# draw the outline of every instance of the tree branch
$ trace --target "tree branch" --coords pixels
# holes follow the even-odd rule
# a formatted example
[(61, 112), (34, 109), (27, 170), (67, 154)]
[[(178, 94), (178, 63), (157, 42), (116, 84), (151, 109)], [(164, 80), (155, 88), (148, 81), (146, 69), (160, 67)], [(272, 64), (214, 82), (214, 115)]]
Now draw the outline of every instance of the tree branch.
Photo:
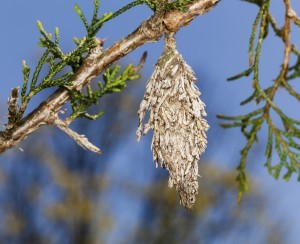
[[(176, 10), (171, 10), (165, 13), (159, 11), (147, 20), (142, 23), (136, 30), (123, 39), (117, 42), (112, 46), (103, 52), (101, 51), (97, 51), (90, 54), (85, 60), (83, 64), (70, 80), (74, 84), (68, 89), (75, 90), (79, 90), (102, 72), (105, 68), (109, 66), (117, 60), (139, 47), (148, 42), (157, 42), (166, 32), (170, 31), (177, 32), (181, 27), (186, 25), (197, 16), (204, 14), (211, 10), (220, 0), (197, 0), (187, 6), (187, 11), (184, 12)], [(13, 128), (4, 130), (0, 132), (0, 153), (1, 153), (15, 146), (21, 141), (27, 138), (27, 136), (39, 128), (44, 125), (50, 125), (54, 123), (53, 118), (53, 113), (57, 114), (61, 108), (70, 98), (70, 94), (65, 88), (60, 88), (50, 96), (47, 100), (43, 102), (32, 112), (25, 117)]]

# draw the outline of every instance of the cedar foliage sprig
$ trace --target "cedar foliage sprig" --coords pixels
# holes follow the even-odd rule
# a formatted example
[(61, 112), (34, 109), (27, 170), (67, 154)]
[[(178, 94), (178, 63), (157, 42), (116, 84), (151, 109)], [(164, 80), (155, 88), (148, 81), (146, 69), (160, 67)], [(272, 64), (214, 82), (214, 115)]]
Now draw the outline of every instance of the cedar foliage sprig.
[[(270, 0), (246, 0), (247, 2), (255, 4), (260, 8), (254, 21), (249, 43), (249, 68), (242, 72), (228, 79), (230, 81), (252, 75), (253, 77), (253, 93), (241, 103), (241, 106), (253, 101), (260, 107), (247, 114), (239, 116), (231, 116), (217, 115), (221, 119), (232, 122), (220, 125), (225, 128), (240, 127), (243, 134), (247, 140), (245, 147), (241, 151), (241, 158), (240, 163), (237, 168), (238, 174), (236, 178), (239, 184), (239, 188), (238, 201), (240, 201), (244, 192), (248, 191), (248, 178), (246, 170), (246, 161), (250, 150), (258, 139), (258, 133), (264, 123), (268, 126), (268, 136), (265, 151), (266, 161), (265, 165), (272, 176), (277, 180), (281, 172), (284, 168), (285, 170), (283, 177), (287, 182), (294, 172), (299, 174), (298, 180), (300, 181), (300, 146), (299, 142), (300, 136), (300, 121), (287, 115), (274, 100), (279, 88), (286, 89), (291, 96), (300, 102), (300, 94), (292, 86), (290, 81), (300, 76), (300, 52), (291, 41), (290, 37), (291, 23), (294, 23), (296, 27), (299, 19), (296, 15), (291, 16), (292, 10), (289, 0), (285, 0), (286, 13), (284, 26), (280, 29), (277, 25), (269, 9), (270, 4)], [(284, 59), (279, 73), (270, 86), (264, 89), (261, 86), (261, 81), (259, 75), (259, 64), (263, 43), (269, 32), (270, 27), (275, 33), (284, 43)], [(274, 116), (270, 115), (275, 112), (280, 119), (281, 123), (275, 122)], [(290, 65), (290, 61), (292, 54), (296, 59), (295, 65)], [(274, 164), (274, 151), (278, 156), (277, 163)]]
[(167, 4), (165, 8), (166, 10), (177, 9), (182, 11), (186, 11), (187, 9), (186, 5), (193, 2), (195, 0), (177, 0), (175, 1), (170, 2), (172, 3)]
[[(99, 0), (94, 0), (94, 11), (90, 24), (84, 14), (78, 5), (75, 5), (75, 10), (85, 26), (87, 32), (86, 36), (80, 39), (75, 37), (74, 40), (76, 47), (74, 50), (68, 53), (64, 53), (59, 46), (60, 37), (58, 28), (55, 28), (54, 35), (54, 41), (51, 33), (47, 33), (42, 24), (42, 22), (38, 21), (37, 25), (42, 36), (37, 44), (45, 49), (45, 50), (32, 74), (31, 68), (27, 66), (26, 61), (23, 61), (22, 69), (23, 75), (23, 84), (20, 93), (21, 103), (18, 107), (14, 119), (10, 118), (10, 128), (14, 127), (23, 117), (29, 102), (35, 95), (46, 88), (55, 87), (67, 87), (72, 85), (72, 77), (81, 64), (85, 55), (93, 48), (98, 45), (95, 41), (95, 36), (104, 23), (116, 17), (122, 13), (135, 6), (141, 4), (147, 4), (149, 7), (154, 5), (149, 1), (143, 1), (141, 0), (130, 3), (114, 13), (112, 12), (103, 14), (100, 18), (98, 15), (99, 5)], [(127, 77), (129, 80), (138, 78), (137, 74), (133, 75), (132, 73), (135, 68), (130, 64), (119, 77), (122, 77), (122, 81), (116, 80), (112, 83), (119, 87), (113, 90), (106, 88), (109, 86), (105, 84), (103, 89), (100, 89), (101, 96), (99, 96), (99, 92), (93, 92), (88, 94), (93, 94), (93, 102), (85, 102), (89, 100), (78, 91), (76, 96), (73, 94), (72, 106), (73, 110), (72, 117), (80, 111), (81, 115), (89, 106), (96, 103), (95, 98), (99, 98), (104, 94), (118, 91), (126, 87), (125, 82)], [(47, 74), (41, 77), (41, 70), (46, 67), (48, 69)], [(112, 70), (120, 69), (118, 65)], [(75, 108), (76, 104), (80, 105), (80, 108)], [(111, 71), (108, 70), (103, 73), (107, 74)], [(92, 88), (88, 88), (89, 92)], [(83, 100), (85, 101), (83, 106)]]
[(92, 89), (92, 88), (89, 84), (86, 89), (86, 94), (78, 91), (70, 91), (72, 94), (71, 102), (71, 106), (73, 111), (69, 119), (72, 121), (73, 120), (79, 117), (95, 120), (102, 116), (104, 112), (100, 110), (97, 114), (92, 115), (87, 112), (88, 108), (94, 104), (98, 104), (99, 99), (106, 94), (119, 92), (126, 87), (126, 82), (138, 79), (141, 75), (137, 74), (138, 70), (137, 68), (130, 64), (120, 73), (121, 66), (117, 65), (110, 69), (110, 68), (106, 69), (103, 75), (103, 82), (99, 81), (96, 88)]
[[(15, 124), (16, 123), (21, 120), (32, 97), (44, 89), (52, 87), (66, 87), (72, 85), (71, 79), (74, 73), (80, 66), (83, 60), (84, 55), (97, 45), (95, 41), (95, 36), (102, 27), (104, 23), (114, 18), (128, 10), (138, 5), (145, 4), (154, 11), (156, 7), (156, 0), (138, 0), (128, 4), (115, 12), (106, 13), (99, 17), (99, 0), (94, 0), (94, 9), (92, 18), (90, 24), (78, 4), (75, 5), (75, 10), (80, 18), (87, 32), (86, 36), (80, 39), (74, 37), (74, 41), (77, 46), (73, 51), (65, 54), (59, 47), (59, 29), (55, 27), (54, 36), (54, 40), (52, 40), (52, 34), (46, 32), (41, 22), (39, 20), (37, 24), (42, 36), (39, 41), (38, 45), (46, 49), (39, 61), (31, 78), (31, 70), (24, 60), (22, 69), (23, 75), (23, 84), (21, 90), (21, 104), (14, 119)], [(183, 10), (185, 5), (191, 2), (191, 0), (178, 0), (166, 5), (166, 9), (172, 9), (177, 8)], [(41, 71), (44, 67), (49, 67), (48, 72), (43, 78), (40, 77)], [(73, 99), (82, 99), (77, 93), (77, 96), (73, 96)], [(72, 67), (70, 72), (65, 72), (68, 68)], [(76, 107), (72, 107), (74, 111), (77, 111)], [(123, 78), (128, 74), (123, 73)], [(78, 103), (73, 100), (73, 105)], [(127, 68), (123, 71), (127, 73)], [(82, 101), (77, 102), (82, 105)]]

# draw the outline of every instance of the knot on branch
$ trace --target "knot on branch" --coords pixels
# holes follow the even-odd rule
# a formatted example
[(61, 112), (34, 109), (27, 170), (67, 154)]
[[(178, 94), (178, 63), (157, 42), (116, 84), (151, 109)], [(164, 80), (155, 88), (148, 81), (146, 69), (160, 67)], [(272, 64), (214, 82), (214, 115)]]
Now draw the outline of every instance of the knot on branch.
[(163, 26), (164, 15), (162, 12), (161, 14), (157, 14), (152, 16), (151, 18), (146, 21), (143, 22), (140, 27), (139, 31), (145, 35), (147, 40), (156, 41), (161, 37), (161, 35), (164, 31), (164, 24)]
[(86, 58), (84, 63), (86, 67), (91, 67), (94, 63), (98, 61), (98, 57), (102, 54), (103, 50), (102, 49), (104, 42), (104, 40), (96, 38), (93, 38), (93, 40), (95, 44), (96, 45), (89, 50), (89, 54)]

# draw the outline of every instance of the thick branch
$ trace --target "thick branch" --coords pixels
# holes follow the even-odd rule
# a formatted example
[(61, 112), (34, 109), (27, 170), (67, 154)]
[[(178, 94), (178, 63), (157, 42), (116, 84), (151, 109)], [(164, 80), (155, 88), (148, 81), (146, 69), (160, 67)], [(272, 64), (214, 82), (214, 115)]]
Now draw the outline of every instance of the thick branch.
[[(197, 16), (204, 14), (213, 8), (220, 0), (197, 0), (188, 6), (188, 10), (184, 12), (173, 10), (166, 13), (158, 12), (149, 19), (145, 21), (132, 33), (103, 52), (99, 52), (93, 53), (87, 57), (81, 68), (76, 73), (72, 79), (74, 85), (70, 88), (74, 90), (79, 90), (102, 72), (107, 67), (119, 59), (147, 42), (155, 42), (167, 32), (170, 31), (177, 31), (181, 27), (186, 25)], [(0, 132), (0, 153), (1, 153), (15, 146), (21, 141), (25, 139), (28, 135), (44, 125), (54, 124), (51, 120), (53, 113), (57, 113), (66, 102), (70, 99), (70, 95), (66, 89), (59, 89), (45, 101), (39, 105), (36, 109), (20, 121), (20, 123), (12, 129)]]

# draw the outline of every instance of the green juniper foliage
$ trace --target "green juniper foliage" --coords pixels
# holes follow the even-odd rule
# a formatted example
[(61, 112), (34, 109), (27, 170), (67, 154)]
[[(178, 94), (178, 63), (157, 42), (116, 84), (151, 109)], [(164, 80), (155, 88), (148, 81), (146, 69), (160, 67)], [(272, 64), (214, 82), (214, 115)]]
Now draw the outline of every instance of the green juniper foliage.
[(187, 10), (186, 5), (193, 2), (195, 0), (176, 0), (178, 1), (173, 1), (166, 6), (165, 9), (168, 10), (173, 9), (177, 9), (182, 11), (186, 11)]
[[(33, 96), (45, 89), (51, 87), (64, 87), (67, 89), (72, 83), (72, 77), (76, 71), (81, 66), (84, 55), (97, 45), (95, 41), (95, 36), (102, 27), (104, 23), (116, 17), (126, 11), (138, 5), (145, 4), (154, 11), (156, 7), (156, 0), (138, 0), (131, 3), (114, 12), (105, 13), (100, 17), (98, 17), (99, 4), (99, 0), (94, 0), (94, 12), (90, 24), (79, 6), (75, 4), (75, 10), (82, 21), (87, 33), (85, 37), (79, 39), (75, 37), (74, 41), (77, 46), (74, 50), (68, 53), (64, 53), (59, 46), (59, 30), (57, 27), (54, 32), (54, 41), (51, 34), (46, 32), (41, 22), (38, 20), (38, 27), (42, 36), (39, 41), (38, 45), (46, 49), (39, 61), (31, 77), (31, 70), (24, 60), (22, 70), (24, 79), (20, 94), (21, 100), (21, 104), (19, 108), (16, 112), (16, 116), (11, 116), (10, 127), (16, 125), (23, 117), (28, 104)], [(101, 98), (104, 94), (121, 91), (126, 85), (126, 81), (136, 79), (140, 76), (136, 75), (137, 70), (130, 64), (118, 77), (114, 78), (115, 74), (120, 71), (120, 67), (117, 66), (111, 70), (104, 71), (104, 85), (100, 82), (97, 89), (93, 92), (91, 87), (87, 87), (88, 91), (86, 95), (76, 91), (72, 91), (72, 98), (71, 103), (73, 110), (71, 117), (74, 119), (79, 116), (96, 119), (102, 114), (100, 113), (95, 116), (88, 115), (86, 111), (90, 105), (97, 103), (97, 99)], [(167, 9), (184, 9), (184, 5), (191, 2), (191, 0), (178, 0), (164, 6)], [(40, 73), (43, 67), (49, 67), (47, 75), (40, 77)], [(69, 72), (64, 72), (67, 67), (71, 68)], [(112, 72), (110, 76), (108, 72)]]
[[(38, 20), (38, 27), (42, 36), (39, 41), (38, 45), (46, 49), (39, 61), (31, 77), (31, 70), (24, 60), (22, 70), (24, 79), (20, 94), (21, 100), (21, 104), (16, 112), (16, 116), (10, 116), (9, 127), (13, 127), (12, 123), (16, 125), (22, 118), (24, 114), (28, 104), (33, 96), (45, 89), (51, 87), (64, 87), (67, 89), (72, 83), (72, 77), (81, 64), (84, 56), (88, 52), (98, 44), (95, 41), (95, 36), (105, 22), (117, 16), (132, 7), (138, 4), (144, 3), (144, 1), (136, 1), (122, 8), (118, 11), (114, 13), (107, 13), (98, 18), (99, 0), (94, 0), (94, 12), (90, 25), (79, 6), (75, 4), (75, 9), (83, 23), (87, 32), (87, 36), (80, 39), (74, 37), (74, 41), (77, 46), (73, 51), (65, 54), (59, 47), (59, 29), (56, 27), (54, 34), (54, 40), (52, 40), (52, 35), (46, 32), (41, 22)], [(85, 113), (90, 105), (97, 103), (97, 99), (108, 93), (117, 92), (126, 87), (126, 81), (138, 78), (137, 71), (132, 65), (128, 65), (120, 75), (116, 77), (115, 76), (120, 70), (120, 66), (117, 66), (111, 70), (109, 69), (104, 72), (104, 85), (98, 84), (99, 89), (93, 92), (89, 86), (87, 95), (72, 91), (72, 98), (71, 102), (73, 110), (71, 117), (75, 119), (76, 117), (81, 116), (92, 118), (96, 118), (100, 116), (92, 116)], [(40, 77), (41, 70), (44, 66), (49, 67), (47, 75)], [(71, 68), (69, 72), (64, 72), (67, 67)]]
[(99, 118), (104, 112), (101, 111), (95, 115), (91, 115), (86, 112), (89, 107), (94, 104), (98, 104), (98, 100), (105, 94), (119, 92), (126, 87), (126, 82), (131, 80), (135, 80), (140, 77), (137, 73), (137, 69), (132, 65), (130, 64), (119, 74), (121, 67), (117, 65), (111, 69), (106, 69), (103, 76), (104, 83), (98, 82), (97, 84), (97, 88), (93, 90), (89, 84), (86, 90), (86, 94), (78, 91), (70, 91), (72, 94), (71, 104), (73, 111), (72, 115), (70, 117), (72, 121), (78, 117), (82, 117), (94, 120)]
[[(258, 139), (258, 133), (261, 129), (263, 124), (267, 124), (268, 132), (267, 142), (265, 150), (266, 161), (265, 165), (269, 173), (276, 179), (280, 176), (281, 170), (285, 171), (283, 177), (287, 182), (293, 173), (298, 173), (300, 182), (300, 147), (299, 143), (300, 135), (300, 121), (287, 115), (274, 100), (279, 88), (286, 89), (288, 93), (298, 101), (300, 101), (300, 94), (291, 86), (291, 81), (300, 76), (300, 53), (294, 44), (291, 43), (290, 36), (291, 25), (287, 10), (284, 26), (280, 29), (277, 25), (270, 11), (270, 0), (248, 0), (246, 1), (255, 4), (260, 8), (254, 21), (249, 44), (249, 68), (239, 74), (228, 79), (230, 81), (243, 77), (252, 75), (253, 83), (253, 93), (240, 104), (243, 105), (254, 101), (258, 108), (247, 114), (239, 116), (230, 116), (218, 115), (219, 118), (233, 122), (221, 124), (224, 128), (240, 127), (243, 134), (247, 140), (245, 147), (241, 151), (241, 161), (237, 168), (238, 173), (237, 178), (239, 185), (239, 192), (238, 201), (240, 201), (243, 193), (248, 190), (248, 177), (246, 171), (246, 161), (250, 150)], [(259, 64), (263, 43), (269, 32), (270, 27), (283, 42), (285, 46), (284, 51), (284, 59), (279, 73), (269, 87), (262, 89), (259, 74)], [(296, 61), (294, 65), (289, 65), (291, 55), (295, 57)], [(275, 123), (274, 112), (280, 118), (281, 124)], [(274, 150), (279, 159), (276, 162), (273, 155)], [(299, 27), (299, 19), (295, 18), (294, 23)]]

